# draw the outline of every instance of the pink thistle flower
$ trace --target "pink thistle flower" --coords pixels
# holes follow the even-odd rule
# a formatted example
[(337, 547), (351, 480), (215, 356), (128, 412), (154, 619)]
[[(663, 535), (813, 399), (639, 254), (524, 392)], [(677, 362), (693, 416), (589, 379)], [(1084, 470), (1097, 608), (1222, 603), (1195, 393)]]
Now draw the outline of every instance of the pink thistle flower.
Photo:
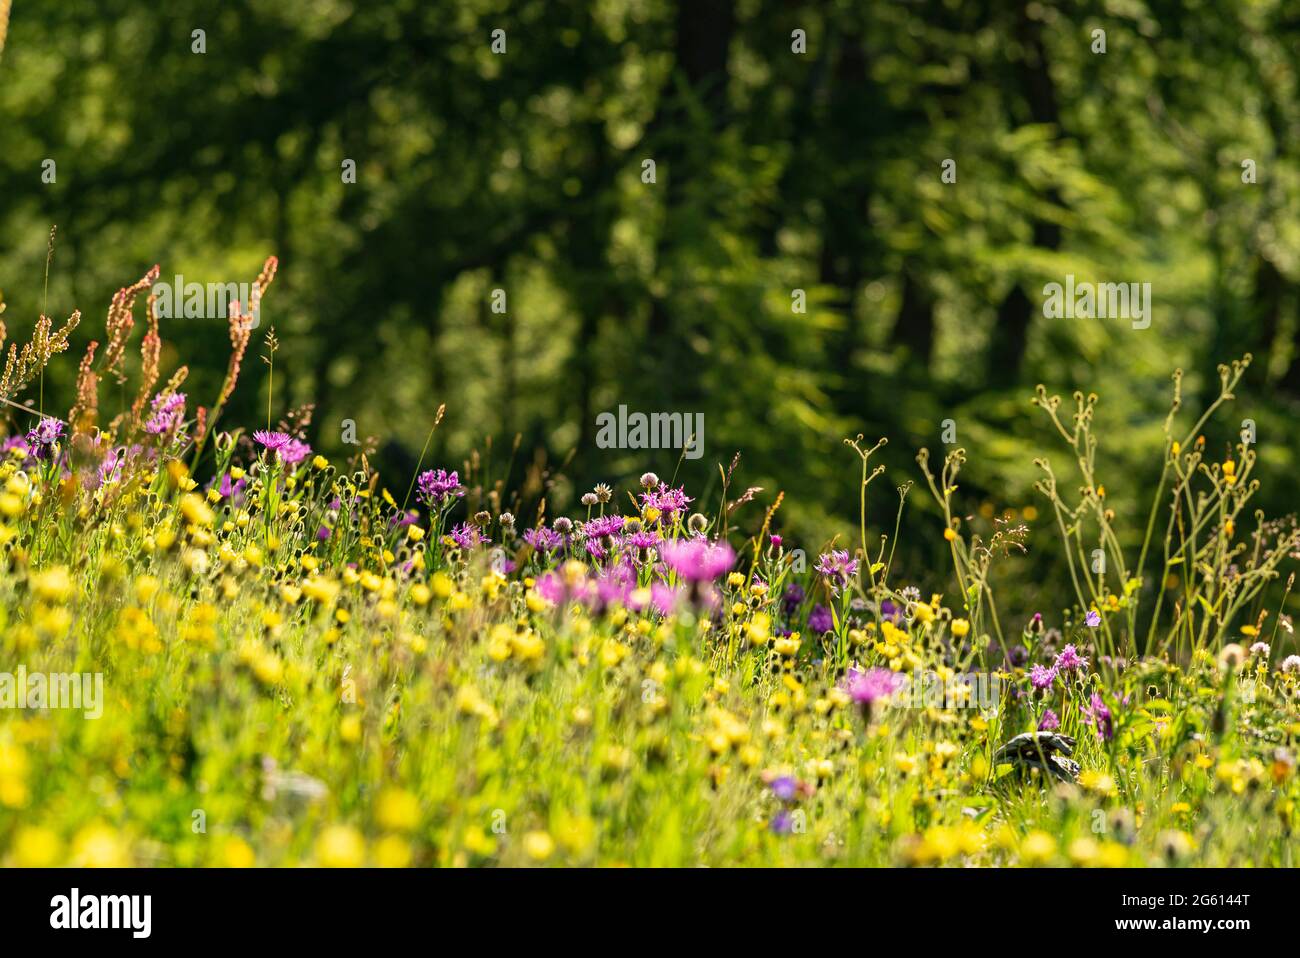
[(901, 689), (906, 682), (906, 676), (888, 669), (876, 667), (863, 671), (852, 668), (841, 686), (855, 703), (862, 707), (868, 707), (874, 702), (890, 698)]
[(700, 538), (665, 541), (659, 548), (665, 566), (676, 573), (680, 578), (693, 582), (712, 582), (730, 570), (735, 561), (735, 552), (727, 542), (713, 542)]
[(1058, 673), (1056, 666), (1048, 668), (1041, 665), (1034, 665), (1031, 670), (1030, 675), (1030, 679), (1031, 685), (1035, 688), (1042, 689), (1050, 687), (1056, 678)]

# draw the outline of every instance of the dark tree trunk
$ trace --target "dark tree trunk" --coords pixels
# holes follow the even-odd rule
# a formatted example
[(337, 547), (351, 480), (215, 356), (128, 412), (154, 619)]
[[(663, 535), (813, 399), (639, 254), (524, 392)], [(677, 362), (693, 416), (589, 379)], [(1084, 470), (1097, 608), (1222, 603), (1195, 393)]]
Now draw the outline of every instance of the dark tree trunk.
[[(997, 386), (1010, 386), (1019, 381), (1035, 307), (1033, 299), (1018, 281), (999, 305), (997, 313), (998, 326), (990, 342), (986, 366), (990, 382)], [(1049, 69), (1040, 21), (1029, 16), (1027, 4), (1022, 4), (1017, 13), (1016, 32), (1021, 51), (1016, 70), (1032, 123), (1053, 125), (1059, 129), (1059, 110), (1056, 91)], [(1062, 244), (1059, 224), (1037, 219), (1032, 224), (1034, 246), (1055, 252)], [(1055, 205), (1060, 205), (1060, 196), (1052, 189), (1046, 197)]]
[(870, 113), (862, 109), (862, 101), (869, 96), (869, 67), (862, 34), (850, 29), (840, 41), (830, 81), (829, 107), (822, 126), (834, 164), (823, 204), (824, 225), (819, 270), (821, 282), (842, 290), (845, 322), (841, 332), (827, 341), (827, 356), (831, 370), (839, 377), (843, 390), (850, 390), (855, 355), (865, 337), (857, 307), (857, 295), (867, 275), (872, 243), (869, 222), (871, 186), (867, 164), (872, 135)]
[(912, 264), (905, 262), (902, 272), (902, 286), (900, 306), (891, 335), (891, 342), (906, 349), (908, 362), (919, 368), (928, 369), (933, 357), (935, 333), (934, 301), (930, 291), (916, 275)]
[[(736, 23), (733, 0), (679, 0), (676, 12), (675, 69), (664, 90), (648, 136), (656, 163), (656, 173), (665, 191), (664, 227), (656, 247), (655, 272), (674, 272), (675, 227), (684, 202), (686, 185), (704, 172), (703, 165), (711, 154), (709, 147), (691, 143), (694, 136), (710, 137), (724, 126), (730, 46)], [(686, 343), (690, 332), (685, 322), (673, 312), (671, 288), (652, 297), (647, 337), (655, 354), (651, 360), (652, 382), (665, 402), (701, 394), (697, 366)], [(683, 98), (698, 100), (707, 115), (708, 129), (700, 130), (692, 121), (692, 105)], [(677, 90), (678, 77), (686, 88), (682, 93)]]

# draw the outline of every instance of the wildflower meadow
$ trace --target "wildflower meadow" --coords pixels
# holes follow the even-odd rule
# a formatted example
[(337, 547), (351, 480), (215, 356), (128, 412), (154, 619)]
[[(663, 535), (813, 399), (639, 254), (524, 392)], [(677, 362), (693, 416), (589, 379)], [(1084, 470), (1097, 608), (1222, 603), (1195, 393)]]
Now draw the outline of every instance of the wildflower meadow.
[[(671, 457), (627, 487), (596, 484), (572, 511), (555, 513), (475, 474), (423, 461), (409, 478), (317, 455), (294, 423), (278, 419), (273, 388), (264, 423), (233, 424), (221, 412), (259, 350), (272, 376), (279, 344), (272, 330), (255, 340), (250, 311), (230, 310), (228, 375), (206, 405), (186, 391), (185, 368), (161, 380), (159, 322), (150, 304), (156, 269), (118, 293), (83, 360), (67, 417), (39, 413), (6, 397), (14, 422), (0, 465), (2, 659), (22, 665), (0, 677), (0, 858), (19, 866), (956, 865), (1295, 865), (1300, 667), (1285, 602), (1300, 541), (1293, 517), (1267, 518), (1250, 507), (1262, 482), (1249, 442), (1215, 452), (1201, 431), (1231, 400), (1250, 357), (1220, 368), (1221, 392), (1205, 411), (1185, 411), (1177, 373), (1163, 443), (1149, 450), (1163, 465), (1138, 550), (1124, 549), (1094, 456), (1105, 403), (1094, 394), (1065, 400), (1040, 387), (1034, 403), (1074, 458), (1069, 476), (1042, 461), (1041, 510), (1062, 537), (1071, 581), (1055, 606), (1013, 623), (998, 611), (998, 563), (1024, 542), (1025, 529), (963, 516), (959, 473), (974, 449), (918, 456), (914, 484), (895, 492), (862, 436), (830, 449), (861, 498), (860, 523), (827, 543), (794, 542), (782, 534), (782, 500), (733, 489), (728, 467), (710, 498), (675, 483)], [(941, 589), (925, 594), (893, 570), (894, 547), (908, 536), (918, 495), (938, 506), (948, 558)], [(66, 348), (76, 315), (57, 330), (43, 317), (30, 343), (10, 349), (3, 395), (18, 395)], [(137, 311), (144, 314), (139, 376), (111, 406), (100, 397), (125, 355)], [(259, 302), (277, 273), (271, 258), (251, 288)]]
[(709, 930), (802, 938), (882, 934), (891, 943), (1097, 944), (1096, 931), (1230, 933), (1287, 925), (1286, 869), (1300, 865), (1300, 228), (1300, 27), (1296, 0), (588, 0), (0, 0), (0, 932), (79, 940), (387, 948), (474, 933), (490, 948), (574, 939), (595, 947), (681, 937), (667, 921), (683, 912)]

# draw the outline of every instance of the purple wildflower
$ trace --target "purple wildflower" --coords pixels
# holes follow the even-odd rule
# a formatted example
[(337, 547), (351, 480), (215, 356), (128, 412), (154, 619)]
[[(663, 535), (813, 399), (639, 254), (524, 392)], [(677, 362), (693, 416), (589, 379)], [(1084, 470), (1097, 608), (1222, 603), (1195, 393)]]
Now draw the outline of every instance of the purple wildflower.
[(293, 439), (288, 433), (266, 430), (256, 430), (253, 435), (253, 439), (269, 451), (277, 452), (288, 444)]
[(782, 809), (775, 814), (771, 820), (769, 828), (772, 832), (779, 835), (785, 835), (789, 834), (793, 831), (794, 821), (792, 814), (788, 810)]
[(735, 553), (727, 542), (710, 542), (705, 539), (697, 538), (686, 540), (671, 540), (663, 543), (660, 550), (665, 565), (683, 579), (693, 582), (711, 582), (729, 571), (735, 560)]
[(673, 587), (656, 581), (651, 587), (651, 603), (657, 612), (665, 616), (673, 614), (682, 601), (684, 590), (680, 587)]
[(802, 603), (806, 594), (803, 586), (798, 583), (790, 583), (785, 590), (783, 597), (783, 606), (785, 614), (788, 616), (792, 615)]
[(294, 438), (292, 438), (278, 450), (278, 455), (283, 462), (290, 465), (296, 464), (306, 458), (311, 452), (311, 447), (306, 443)]
[(673, 490), (664, 483), (660, 482), (657, 487), (649, 490), (640, 496), (643, 510), (647, 508), (657, 509), (664, 517), (670, 518), (684, 511), (686, 507), (693, 499), (685, 495), (684, 486)]
[(130, 450), (125, 446), (111, 447), (106, 451), (97, 471), (97, 486), (120, 481), (123, 473), (123, 468), (126, 463), (129, 453), (133, 454), (139, 451), (139, 446), (133, 446)]
[(1099, 611), (1094, 609), (1087, 612), (1086, 617), (1086, 623), (1088, 627), (1095, 628), (1099, 627), (1101, 623), (1101, 616)]
[(556, 572), (550, 571), (537, 578), (534, 588), (540, 596), (553, 604), (558, 605), (564, 602), (569, 597), (563, 578)]
[(287, 433), (276, 431), (258, 430), (253, 433), (253, 438), (279, 460), (286, 464), (296, 464), (306, 457), (311, 451), (310, 446)]
[(810, 630), (815, 633), (824, 633), (834, 630), (834, 620), (830, 608), (816, 603), (809, 614), (808, 625)]
[(405, 528), (417, 522), (419, 518), (419, 513), (415, 510), (408, 510), (402, 514), (393, 516), (390, 520), (390, 525), (396, 528)]
[(651, 531), (642, 530), (634, 533), (626, 537), (625, 544), (634, 548), (646, 550), (657, 547), (662, 540), (659, 535)]
[(468, 550), (482, 544), (487, 544), (491, 542), (490, 538), (483, 536), (478, 527), (469, 523), (462, 523), (451, 531), (450, 536), (458, 547)]
[(545, 554), (564, 546), (564, 537), (554, 531), (543, 526), (525, 530), (523, 536), (525, 542), (537, 552)]
[(1037, 731), (1051, 731), (1059, 728), (1060, 724), (1059, 718), (1053, 710), (1047, 708), (1044, 712), (1037, 727)]
[(146, 422), (144, 428), (147, 433), (154, 435), (162, 435), (170, 432), (178, 426), (183, 418), (186, 399), (185, 393), (174, 392), (170, 393), (158, 393), (151, 402), (151, 416)]
[(581, 525), (581, 534), (589, 540), (615, 535), (621, 530), (626, 520), (622, 515), (613, 514), (590, 520)]
[(37, 459), (44, 460), (51, 458), (53, 448), (63, 433), (64, 424), (59, 420), (49, 417), (45, 417), (27, 433), (26, 440), (31, 454)]
[(462, 498), (466, 492), (459, 482), (458, 474), (455, 470), (449, 473), (442, 469), (428, 470), (420, 474), (417, 480), (417, 498), (431, 508), (440, 509), (456, 498)]
[(905, 684), (906, 676), (888, 669), (876, 667), (863, 671), (851, 669), (842, 686), (854, 702), (860, 706), (868, 706), (875, 702), (892, 696)]
[(1112, 714), (1097, 691), (1093, 692), (1091, 698), (1090, 705), (1083, 710), (1089, 723), (1096, 729), (1098, 737), (1104, 741), (1108, 741), (1112, 738), (1114, 733)]
[(829, 553), (820, 555), (815, 570), (826, 579), (832, 591), (836, 595), (858, 575), (859, 561), (851, 558), (847, 550), (836, 550)]
[(1056, 659), (1053, 667), (1058, 670), (1086, 669), (1088, 664), (1086, 660), (1079, 656), (1074, 644), (1066, 644)]
[(636, 586), (636, 576), (631, 567), (622, 563), (615, 563), (600, 574), (595, 581), (594, 595), (588, 595), (588, 602), (598, 609), (617, 604), (627, 606), (631, 604), (631, 598)]
[(1057, 668), (1053, 666), (1049, 668), (1037, 664), (1032, 667), (1030, 674), (1030, 681), (1034, 688), (1042, 689), (1050, 687), (1053, 683), (1057, 676), (1058, 672)]
[(239, 506), (242, 501), (242, 495), (247, 483), (247, 479), (242, 477), (237, 480), (233, 481), (228, 471), (222, 477), (218, 489), (219, 495), (223, 498), (231, 498), (234, 505)]
[(772, 780), (770, 784), (771, 791), (778, 800), (788, 803), (794, 800), (798, 793), (798, 783), (792, 776), (784, 775)]

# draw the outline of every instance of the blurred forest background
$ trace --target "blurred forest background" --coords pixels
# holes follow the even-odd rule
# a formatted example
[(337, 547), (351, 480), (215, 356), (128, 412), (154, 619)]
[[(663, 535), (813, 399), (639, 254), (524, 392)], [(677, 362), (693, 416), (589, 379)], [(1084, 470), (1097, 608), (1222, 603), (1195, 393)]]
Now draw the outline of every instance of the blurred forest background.
[[(574, 4), (536, 0), (14, 0), (0, 71), (0, 280), (11, 339), (26, 339), (45, 302), (46, 234), (58, 224), (47, 311), (58, 320), (81, 307), (84, 322), (43, 387), (51, 408), (71, 406), (77, 357), (98, 337), (111, 294), (159, 262), (164, 279), (248, 283), (270, 253), (282, 264), (261, 316), (277, 332), (276, 407), (316, 402), (311, 441), (340, 456), (342, 419), (375, 438), (391, 489), (404, 490), (440, 402), (448, 409), (425, 463), (453, 467), (491, 445), (490, 479), (502, 478), (517, 433), (510, 483), (549, 463), (552, 516), (597, 481), (620, 482), (650, 467), (717, 501), (718, 465), (743, 454), (733, 489), (762, 485), (761, 504), (786, 491), (777, 525), (810, 549), (856, 529), (858, 461), (844, 436), (889, 437), (886, 475), (872, 486), (873, 531), (892, 531), (897, 485), (918, 478), (917, 449), (942, 457), (941, 422), (950, 418), (969, 457), (959, 501), (980, 522), (1009, 510), (1033, 530), (1020, 570), (1052, 559), (1055, 535), (1034, 489), (1036, 456), (1061, 453), (1060, 439), (1029, 401), (1035, 386), (1100, 393), (1101, 472), (1111, 502), (1138, 535), (1159, 469), (1171, 372), (1183, 366), (1190, 412), (1218, 388), (1215, 365), (1250, 351), (1256, 356), (1238, 399), (1207, 436), (1224, 453), (1248, 417), (1257, 423), (1263, 505), (1287, 513), (1296, 503), (1300, 390), (1300, 2), (1286, 0), (1110, 0), (1048, 4), (1018, 0), (596, 0)], [(595, 416), (617, 408), (705, 414), (705, 457), (677, 465), (673, 452), (597, 449)], [(1151, 282), (1153, 321), (1044, 319), (1042, 287), (1069, 274), (1093, 282)], [(224, 321), (164, 319), (164, 374), (188, 362), (191, 403), (211, 404), (228, 360)], [(909, 566), (940, 569), (939, 519), (920, 488), (913, 488)], [(268, 376), (251, 354), (224, 425), (263, 423)], [(1064, 602), (1066, 590), (1026, 586), (1024, 609)], [(509, 295), (504, 316), (489, 308), (496, 287)], [(507, 53), (491, 53), (494, 29), (506, 30)], [(43, 160), (57, 161), (57, 182), (41, 182)], [(807, 313), (792, 311), (793, 289), (807, 291)], [(944, 160), (956, 160), (956, 183), (940, 181)], [(642, 182), (643, 160), (655, 160), (657, 182)], [(193, 53), (193, 30), (205, 30), (206, 53)], [(1243, 183), (1243, 160), (1254, 160), (1257, 182)], [(761, 507), (749, 506), (741, 527), (761, 522)], [(356, 162), (356, 183), (341, 181), (347, 159)]]

